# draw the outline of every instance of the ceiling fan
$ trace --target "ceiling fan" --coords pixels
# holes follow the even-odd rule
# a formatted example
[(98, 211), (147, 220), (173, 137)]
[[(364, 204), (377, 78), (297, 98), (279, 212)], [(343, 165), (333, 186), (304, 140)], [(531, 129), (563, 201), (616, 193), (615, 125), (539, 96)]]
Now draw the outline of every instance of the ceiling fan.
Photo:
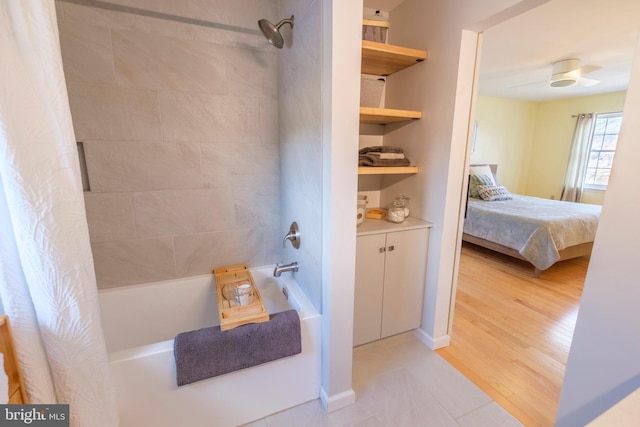
[(577, 84), (581, 86), (591, 86), (601, 82), (598, 80), (590, 79), (582, 76), (601, 69), (602, 67), (594, 65), (587, 65), (580, 67), (580, 60), (574, 58), (572, 59), (567, 59), (556, 62), (553, 64), (552, 75), (549, 84), (552, 87), (565, 87), (575, 85)]
[(580, 59), (572, 58), (558, 61), (553, 64), (550, 80), (541, 81), (519, 85), (512, 86), (513, 89), (518, 88), (535, 85), (547, 84), (553, 88), (557, 88), (575, 86), (589, 87), (599, 83), (601, 81), (584, 77), (585, 75), (603, 68), (595, 65), (587, 65), (580, 67)]

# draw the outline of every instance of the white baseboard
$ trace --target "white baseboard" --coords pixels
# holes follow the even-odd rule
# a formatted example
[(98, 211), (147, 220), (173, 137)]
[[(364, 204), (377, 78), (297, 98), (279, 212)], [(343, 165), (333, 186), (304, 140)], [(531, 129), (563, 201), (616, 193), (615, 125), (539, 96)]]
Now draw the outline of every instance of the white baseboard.
[(323, 386), (320, 390), (320, 398), (322, 403), (324, 407), (327, 412), (332, 412), (339, 409), (346, 407), (355, 403), (355, 393), (353, 389), (350, 389), (332, 396), (328, 396)]
[(448, 335), (443, 336), (436, 338), (434, 338), (422, 329), (419, 328), (414, 331), (415, 336), (424, 344), (431, 349), (434, 350), (448, 346), (450, 343), (450, 336)]

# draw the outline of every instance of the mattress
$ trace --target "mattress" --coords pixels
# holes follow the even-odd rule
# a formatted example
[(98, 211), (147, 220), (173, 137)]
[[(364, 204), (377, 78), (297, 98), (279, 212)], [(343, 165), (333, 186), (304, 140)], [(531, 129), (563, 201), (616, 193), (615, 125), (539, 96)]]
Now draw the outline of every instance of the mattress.
[(464, 221), (464, 233), (496, 243), (515, 250), (539, 270), (545, 270), (560, 259), (559, 251), (572, 246), (590, 242), (594, 240), (602, 206), (553, 200), (514, 194), (512, 200), (494, 201), (486, 201), (470, 198), (468, 202), (466, 217)]

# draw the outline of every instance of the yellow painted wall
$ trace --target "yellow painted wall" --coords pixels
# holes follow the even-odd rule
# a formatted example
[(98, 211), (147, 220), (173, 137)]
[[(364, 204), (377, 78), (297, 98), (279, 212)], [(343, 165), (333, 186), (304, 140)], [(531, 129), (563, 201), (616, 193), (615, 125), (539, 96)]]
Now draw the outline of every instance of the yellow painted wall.
[[(590, 112), (604, 113), (622, 111), (626, 92), (620, 91), (606, 94), (541, 102), (524, 101), (482, 96), (477, 99), (476, 117), (478, 124), (475, 149), (471, 156), (471, 163), (497, 163), (499, 182), (515, 193), (547, 198), (560, 198), (576, 120), (572, 115)], [(596, 191), (584, 191), (583, 202), (587, 203), (602, 204), (604, 192)]]
[[(531, 152), (531, 165), (527, 179), (526, 194), (541, 197), (549, 198), (553, 196), (560, 198), (567, 164), (569, 157), (576, 120), (572, 115), (591, 112), (603, 113), (621, 111), (623, 108), (626, 91), (620, 91), (606, 94), (583, 97), (570, 98), (559, 100), (543, 102), (539, 104), (535, 136)], [(591, 193), (585, 196), (585, 201), (597, 202), (592, 197), (599, 193)], [(603, 203), (600, 198), (599, 203)]]
[(494, 163), (498, 165), (497, 177), (500, 184), (505, 186), (509, 191), (520, 194), (525, 194), (528, 174), (530, 153), (535, 131), (537, 112), (537, 103), (510, 99), (481, 96), (477, 98), (476, 117), (477, 125), (475, 142), (470, 160), (470, 164), (477, 164)]

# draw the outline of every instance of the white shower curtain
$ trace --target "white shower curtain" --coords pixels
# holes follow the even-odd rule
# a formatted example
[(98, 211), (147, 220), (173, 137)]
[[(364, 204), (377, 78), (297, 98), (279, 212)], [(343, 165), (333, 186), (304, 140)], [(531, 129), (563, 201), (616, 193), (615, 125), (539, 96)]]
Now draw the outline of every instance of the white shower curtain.
[(101, 322), (75, 141), (62, 67), (54, 0), (1, 0), (0, 5), (0, 293), (4, 312), (10, 316), (28, 396), (31, 403), (69, 403), (71, 426), (117, 426), (118, 420), (114, 390), (109, 370)]
[(584, 178), (588, 157), (595, 119), (595, 114), (591, 113), (583, 114), (578, 115), (572, 143), (570, 156), (567, 167), (564, 184), (561, 196), (562, 201), (580, 202), (584, 183)]

